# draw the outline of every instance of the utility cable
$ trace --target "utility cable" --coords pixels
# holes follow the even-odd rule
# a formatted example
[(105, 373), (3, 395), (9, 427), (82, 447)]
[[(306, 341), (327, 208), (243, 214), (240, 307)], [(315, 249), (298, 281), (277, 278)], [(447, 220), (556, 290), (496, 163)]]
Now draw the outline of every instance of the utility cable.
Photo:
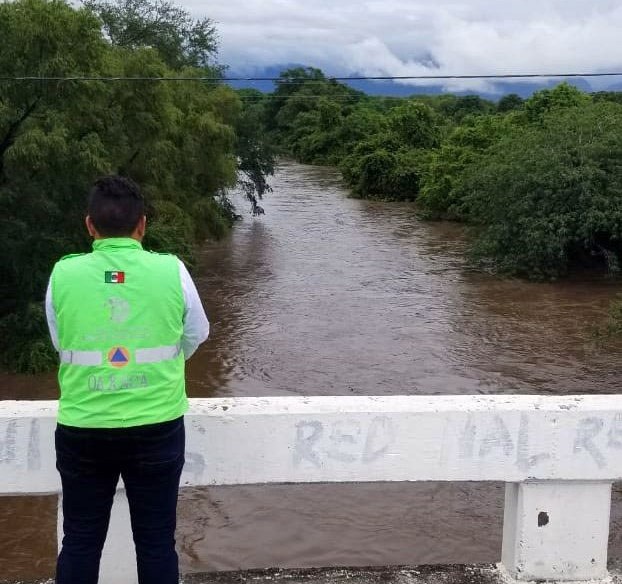
[(13, 81), (18, 82), (33, 81), (38, 82), (91, 81), (114, 82), (120, 81), (141, 82), (203, 82), (214, 83), (247, 82), (309, 83), (324, 83), (334, 81), (344, 82), (353, 81), (393, 81), (416, 80), (450, 80), (509, 79), (552, 78), (585, 78), (622, 76), (622, 72), (590, 72), (586, 73), (544, 73), (510, 74), (460, 75), (421, 75), (399, 76), (367, 76), (327, 77), (323, 79), (310, 79), (303, 77), (218, 77), (211, 76), (203, 77), (192, 77), (184, 76), (180, 77), (112, 76), (36, 76), (32, 75), (16, 76), (0, 76), (0, 81), (7, 82)]

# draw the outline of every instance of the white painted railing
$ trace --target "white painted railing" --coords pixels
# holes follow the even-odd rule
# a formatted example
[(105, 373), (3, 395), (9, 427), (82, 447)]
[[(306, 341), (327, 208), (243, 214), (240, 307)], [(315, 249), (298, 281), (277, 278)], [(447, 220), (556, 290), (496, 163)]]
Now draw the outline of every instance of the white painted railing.
[[(186, 420), (188, 454), (181, 486), (274, 483), (420, 481), (502, 481), (507, 482), (501, 568), (518, 580), (563, 580), (570, 581), (607, 578), (607, 546), (612, 482), (622, 479), (622, 396), (491, 396), (300, 397), (193, 399)], [(0, 495), (60, 493), (53, 444), (56, 402), (0, 401)], [(104, 555), (101, 582), (132, 583), (136, 581), (126, 500), (119, 490)]]

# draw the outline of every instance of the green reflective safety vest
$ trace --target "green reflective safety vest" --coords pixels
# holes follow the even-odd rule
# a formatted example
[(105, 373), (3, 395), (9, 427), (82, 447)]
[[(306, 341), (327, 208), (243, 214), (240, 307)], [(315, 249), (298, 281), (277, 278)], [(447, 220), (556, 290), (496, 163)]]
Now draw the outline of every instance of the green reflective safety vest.
[(181, 344), (185, 306), (179, 271), (179, 261), (175, 256), (144, 251), (140, 243), (132, 238), (109, 238), (94, 241), (92, 253), (68, 256), (56, 263), (51, 276), (53, 306), (56, 315), (60, 348), (59, 382), (61, 391), (58, 420), (62, 424), (79, 427), (98, 428), (128, 427), (163, 422), (177, 418), (186, 412), (188, 405), (185, 389), (184, 360)]

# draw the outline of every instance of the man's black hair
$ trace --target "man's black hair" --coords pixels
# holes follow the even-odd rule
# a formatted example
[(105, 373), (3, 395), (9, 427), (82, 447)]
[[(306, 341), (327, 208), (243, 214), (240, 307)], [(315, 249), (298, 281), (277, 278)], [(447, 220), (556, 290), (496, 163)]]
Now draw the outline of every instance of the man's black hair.
[(106, 237), (127, 237), (132, 234), (141, 218), (145, 213), (145, 203), (139, 187), (135, 182), (128, 178), (114, 175), (102, 177), (96, 180), (88, 195), (88, 213), (95, 228), (100, 235)]

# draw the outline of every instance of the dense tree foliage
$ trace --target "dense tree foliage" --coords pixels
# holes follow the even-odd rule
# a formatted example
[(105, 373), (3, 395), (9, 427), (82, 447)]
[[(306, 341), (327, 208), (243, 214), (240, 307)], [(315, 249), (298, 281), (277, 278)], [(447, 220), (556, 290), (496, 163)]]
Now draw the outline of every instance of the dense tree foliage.
[(208, 18), (195, 20), (183, 9), (166, 0), (85, 0), (84, 5), (100, 16), (105, 32), (113, 45), (130, 49), (149, 47), (156, 49), (161, 59), (169, 66), (177, 69), (185, 67), (206, 67), (214, 64), (218, 44), (216, 30), (212, 21)]
[(265, 109), (267, 127), (274, 132), (286, 151), (304, 162), (338, 165), (354, 195), (397, 200), (416, 200), (422, 216), (431, 219), (453, 219), (469, 224), (473, 237), (473, 258), (501, 272), (536, 278), (555, 278), (577, 267), (591, 267), (617, 273), (622, 257), (622, 110), (622, 93), (602, 92), (590, 96), (563, 82), (555, 88), (542, 90), (525, 100), (514, 94), (506, 95), (496, 105), (477, 96), (417, 96), (406, 99), (374, 98), (361, 95), (324, 77), (318, 69), (296, 69), (287, 71)]
[[(241, 181), (256, 212), (258, 199), (267, 191), (266, 175), (272, 173), (272, 155), (265, 147), (261, 129), (235, 92), (221, 84), (198, 82), (82, 81), (0, 81), (0, 235), (3, 251), (0, 272), (0, 355), (5, 366), (22, 370), (46, 369), (54, 359), (45, 340), (41, 304), (52, 263), (66, 253), (89, 250), (82, 224), (88, 186), (99, 174), (120, 173), (135, 179), (143, 188), (148, 202), (150, 226), (145, 244), (152, 249), (173, 252), (192, 263), (194, 243), (207, 236), (220, 237), (235, 218), (225, 190)], [(162, 1), (151, 5), (145, 0), (124, 0), (117, 3), (91, 3), (79, 9), (61, 0), (21, 0), (0, 4), (0, 69), (5, 77), (34, 75), (44, 77), (92, 76), (113, 77), (195, 77), (218, 74), (219, 69), (206, 68), (215, 56), (215, 33), (209, 21), (194, 22), (183, 12)]]
[(502, 113), (508, 112), (513, 110), (520, 109), (524, 102), (523, 98), (516, 94), (512, 93), (513, 94), (508, 94), (502, 97), (497, 104), (497, 112)]
[(622, 115), (622, 107), (613, 103), (587, 104), (548, 110), (536, 125), (513, 125), (488, 152), (486, 157), (481, 157), (466, 171), (465, 189), (469, 221), (478, 227), (475, 251), (478, 257), (491, 261), (502, 271), (535, 277), (555, 277), (565, 273), (573, 266), (602, 266), (612, 272), (617, 272), (622, 251)]
[(467, 220), (469, 215), (466, 201), (465, 172), (481, 160), (486, 160), (489, 150), (508, 130), (514, 121), (511, 117), (491, 116), (471, 117), (462, 124), (451, 129), (441, 145), (430, 152), (423, 176), (419, 201), (424, 217), (431, 219), (444, 219)]

